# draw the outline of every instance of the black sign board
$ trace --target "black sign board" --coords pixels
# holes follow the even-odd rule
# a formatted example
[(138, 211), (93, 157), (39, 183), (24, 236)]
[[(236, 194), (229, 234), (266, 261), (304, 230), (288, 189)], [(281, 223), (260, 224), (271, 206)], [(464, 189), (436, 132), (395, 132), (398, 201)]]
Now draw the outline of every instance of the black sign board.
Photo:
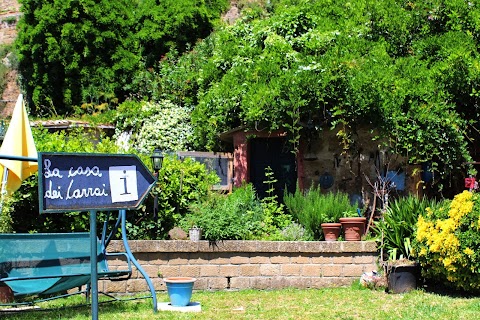
[(95, 210), (106, 210), (137, 209), (154, 185), (156, 180), (150, 172), (136, 155), (65, 153), (64, 153), (39, 153), (39, 201), (41, 213)]

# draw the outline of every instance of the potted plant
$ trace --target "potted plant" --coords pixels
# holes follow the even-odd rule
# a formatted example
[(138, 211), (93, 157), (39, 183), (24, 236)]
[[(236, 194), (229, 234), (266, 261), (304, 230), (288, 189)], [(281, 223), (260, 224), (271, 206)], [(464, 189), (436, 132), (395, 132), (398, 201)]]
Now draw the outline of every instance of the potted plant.
[(329, 193), (325, 195), (326, 206), (328, 209), (326, 212), (326, 217), (325, 222), (321, 224), (321, 225), (326, 241), (336, 241), (340, 235), (342, 229), (342, 225), (340, 222), (341, 217), (345, 216), (345, 212), (352, 211), (356, 209), (356, 205), (351, 205), (350, 201), (347, 194), (340, 192), (335, 193)]
[(290, 212), (313, 236), (315, 240), (319, 240), (324, 239), (328, 241), (333, 241), (337, 239), (339, 235), (341, 226), (338, 222), (344, 211), (353, 209), (346, 193), (339, 192), (335, 193), (331, 192), (326, 193), (322, 193), (320, 187), (311, 188), (304, 192), (300, 191), (298, 187), (294, 194), (285, 193), (284, 198), (284, 202), (287, 208)]
[(402, 293), (416, 288), (416, 283), (419, 276), (419, 265), (412, 255), (411, 239), (415, 236), (416, 225), (418, 218), (421, 213), (425, 212), (427, 207), (435, 207), (435, 201), (424, 198), (419, 198), (412, 195), (396, 199), (390, 203), (381, 217), (372, 228), (379, 236), (381, 240), (380, 246), (381, 252), (382, 262), (387, 280), (389, 292), (396, 293)]
[(342, 226), (344, 237), (346, 241), (360, 241), (365, 232), (366, 218), (361, 215), (360, 210), (354, 209), (344, 211), (343, 217), (339, 219)]
[(407, 251), (407, 256), (400, 255), (397, 259), (397, 250), (395, 249), (391, 252), (388, 260), (385, 266), (385, 272), (388, 288), (388, 292), (395, 293), (404, 293), (417, 288), (417, 280), (419, 276), (419, 269), (417, 261), (411, 259), (411, 247), (410, 238), (406, 238), (404, 241), (404, 247)]

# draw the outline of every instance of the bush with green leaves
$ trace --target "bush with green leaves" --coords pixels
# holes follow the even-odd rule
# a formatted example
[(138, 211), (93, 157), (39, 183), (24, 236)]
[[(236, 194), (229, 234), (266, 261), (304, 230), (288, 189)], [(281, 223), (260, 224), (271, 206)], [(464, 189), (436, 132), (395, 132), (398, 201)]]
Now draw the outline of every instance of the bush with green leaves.
[[(129, 239), (166, 239), (170, 230), (188, 210), (188, 206), (191, 202), (203, 200), (211, 191), (212, 186), (220, 180), (214, 172), (208, 172), (204, 165), (190, 158), (186, 158), (182, 161), (173, 156), (166, 155), (160, 171), (157, 184), (140, 208), (127, 214), (127, 231)], [(38, 173), (23, 182), (21, 188), (10, 197), (4, 204), (3, 212), (9, 212), (11, 217), (11, 227), (16, 232), (76, 232), (89, 230), (89, 214), (85, 212), (53, 213), (39, 215), (38, 186)], [(104, 136), (98, 141), (94, 142), (89, 134), (80, 129), (68, 133), (62, 132), (49, 133), (46, 129), (32, 128), (37, 151), (43, 152), (99, 153), (114, 154), (118, 153), (118, 146), (110, 139)], [(99, 232), (109, 212), (98, 212), (97, 217)], [(158, 196), (159, 215), (154, 218), (153, 209), (154, 196)], [(137, 154), (145, 165), (150, 166), (150, 160), (148, 155)], [(5, 226), (4, 230), (8, 230), (7, 217), (0, 223)], [(118, 213), (112, 212), (109, 219), (113, 221)]]
[(261, 203), (258, 199), (255, 191), (251, 184), (248, 184), (237, 188), (229, 195), (213, 194), (206, 200), (192, 204), (190, 208), (192, 212), (185, 217), (180, 225), (187, 230), (194, 225), (202, 228), (204, 238), (211, 241), (224, 240), (246, 240), (255, 239), (262, 236), (263, 230), (262, 224), (263, 220), (263, 212)]
[(338, 222), (341, 217), (349, 215), (352, 212), (356, 212), (357, 204), (351, 204), (348, 195), (342, 192), (331, 192), (323, 193), (319, 187), (314, 187), (305, 191), (299, 190), (298, 185), (294, 194), (286, 193), (283, 200), (288, 210), (294, 218), (310, 232), (315, 240), (320, 240), (324, 238), (321, 226), (322, 223), (331, 222)]
[(419, 217), (416, 226), (416, 231), (414, 244), (415, 256), (422, 268), (422, 275), (430, 281), (452, 288), (478, 293), (480, 292), (480, 250), (480, 194), (465, 190), (450, 200), (444, 201), (432, 207), (428, 207)]
[(267, 7), (257, 6), (254, 14), (249, 8), (242, 12), (242, 17), (233, 25), (220, 26), (207, 38), (199, 43), (187, 54), (175, 60), (170, 68), (163, 67), (158, 70), (175, 70), (174, 79), (182, 79), (182, 101), (194, 101), (195, 107), (191, 117), (194, 124), (196, 148), (219, 149), (224, 147), (218, 139), (219, 134), (240, 126), (250, 129), (261, 127), (267, 130), (286, 129), (296, 150), (302, 131), (302, 124), (312, 120), (317, 128), (328, 129), (336, 126), (339, 131), (338, 137), (347, 151), (356, 152), (356, 142), (363, 137), (357, 135), (359, 126), (367, 125), (379, 130), (379, 137), (393, 153), (404, 155), (411, 164), (431, 161), (435, 173), (435, 185), (441, 190), (440, 180), (460, 171), (462, 163), (471, 161), (468, 142), (478, 140), (479, 96), (474, 84), (480, 80), (478, 46), (480, 27), (477, 23), (480, 7), (473, 2), (444, 0), (405, 2), (392, 0), (382, 1), (355, 0), (346, 2), (290, 0), (269, 1)]
[(152, 197), (157, 197), (158, 201), (158, 220), (154, 223), (151, 213), (144, 213), (150, 217), (144, 222), (140, 221), (131, 227), (137, 229), (134, 234), (139, 234), (144, 233), (143, 239), (153, 238), (150, 231), (157, 229), (158, 233), (155, 238), (167, 239), (168, 235), (168, 231), (179, 224), (189, 211), (191, 203), (202, 202), (212, 196), (212, 186), (219, 182), (219, 178), (215, 172), (210, 172), (206, 169), (205, 165), (190, 158), (186, 157), (182, 160), (173, 155), (168, 157), (168, 155), (164, 158), (162, 167), (158, 175), (157, 185), (152, 191)]

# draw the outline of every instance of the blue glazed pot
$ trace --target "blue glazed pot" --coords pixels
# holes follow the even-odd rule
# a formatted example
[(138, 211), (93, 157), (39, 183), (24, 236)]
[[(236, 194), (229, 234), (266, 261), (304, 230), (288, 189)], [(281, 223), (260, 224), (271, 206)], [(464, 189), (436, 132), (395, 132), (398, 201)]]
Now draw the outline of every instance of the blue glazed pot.
[(179, 307), (187, 306), (190, 302), (193, 290), (193, 286), (196, 279), (189, 277), (172, 277), (168, 278), (165, 278), (164, 281), (166, 283), (168, 295), (169, 295), (171, 305)]

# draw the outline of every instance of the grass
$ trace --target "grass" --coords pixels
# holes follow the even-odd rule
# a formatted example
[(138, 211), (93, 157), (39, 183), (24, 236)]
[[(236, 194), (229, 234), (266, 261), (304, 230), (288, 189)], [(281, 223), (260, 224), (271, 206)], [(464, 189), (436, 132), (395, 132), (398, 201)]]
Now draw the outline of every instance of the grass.
[[(451, 295), (439, 294), (418, 290), (403, 294), (388, 294), (382, 291), (365, 289), (354, 283), (351, 287), (301, 290), (297, 289), (289, 289), (269, 291), (254, 290), (236, 291), (220, 291), (216, 292), (204, 291), (195, 291), (191, 300), (200, 302), (202, 306), (202, 313), (185, 313), (160, 311), (153, 314), (151, 299), (137, 300), (100, 304), (99, 309), (99, 319), (106, 320), (113, 319), (225, 319), (318, 319), (322, 317), (326, 319), (474, 319), (480, 318), (480, 297), (464, 297)], [(0, 318), (8, 320), (19, 319), (26, 320), (33, 319), (37, 320), (46, 319), (91, 319), (90, 306), (59, 308), (80, 303), (84, 301), (80, 296), (51, 301), (41, 306), (56, 309), (45, 311), (24, 311), (20, 313), (0, 314)], [(167, 293), (157, 293), (158, 301), (168, 301)]]

